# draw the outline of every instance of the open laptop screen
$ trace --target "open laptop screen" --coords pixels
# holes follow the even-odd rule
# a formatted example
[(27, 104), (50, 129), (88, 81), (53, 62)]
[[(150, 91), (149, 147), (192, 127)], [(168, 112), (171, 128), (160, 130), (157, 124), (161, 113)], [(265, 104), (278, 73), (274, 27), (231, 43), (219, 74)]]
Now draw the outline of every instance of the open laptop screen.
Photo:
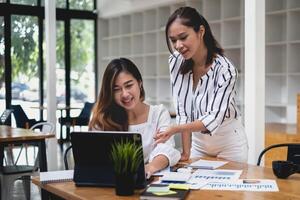
[[(142, 146), (142, 138), (139, 133), (125, 132), (121, 132), (113, 131), (115, 132), (104, 131), (94, 132), (86, 131), (88, 132), (71, 132), (71, 140), (73, 152), (74, 160), (74, 181), (77, 186), (115, 186), (115, 179), (113, 167), (113, 164), (110, 157), (111, 146), (114, 142), (126, 139), (134, 141), (137, 144)], [(144, 188), (146, 184), (144, 166), (144, 162), (141, 162), (137, 175), (136, 188)]]

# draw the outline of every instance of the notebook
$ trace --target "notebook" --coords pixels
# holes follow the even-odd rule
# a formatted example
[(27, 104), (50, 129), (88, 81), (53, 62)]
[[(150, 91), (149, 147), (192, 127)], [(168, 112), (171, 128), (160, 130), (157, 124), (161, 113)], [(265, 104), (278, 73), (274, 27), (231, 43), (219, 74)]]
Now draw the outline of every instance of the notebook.
[[(152, 186), (160, 188), (159, 187), (158, 184), (151, 184), (151, 185), (147, 187), (147, 189), (143, 191), (140, 195), (140, 200), (184, 200), (187, 196), (190, 190), (188, 188), (187, 190), (183, 189), (177, 189), (171, 188), (167, 191), (159, 192), (156, 192), (152, 190), (150, 190)], [(164, 188), (166, 187), (164, 185), (160, 185)]]
[(58, 182), (62, 182), (71, 181), (73, 180), (73, 176), (74, 172), (73, 170), (63, 170), (59, 171), (56, 171), (40, 172), (40, 182), (43, 184)]
[[(125, 139), (134, 141), (137, 144), (142, 146), (142, 138), (139, 133), (125, 132), (110, 132), (106, 131), (94, 132), (96, 131), (91, 132), (87, 131), (88, 132), (71, 132), (71, 138), (72, 148), (74, 159), (74, 181), (77, 186), (115, 186), (115, 177), (113, 168), (113, 164), (110, 157), (111, 145), (116, 141), (124, 140)], [(146, 180), (144, 168), (144, 162), (141, 162), (138, 171), (136, 183), (136, 188), (145, 188), (147, 183)]]
[(191, 177), (191, 173), (187, 173), (173, 172), (166, 172), (161, 178), (160, 180), (163, 182), (174, 183), (183, 183), (187, 182), (190, 178)]

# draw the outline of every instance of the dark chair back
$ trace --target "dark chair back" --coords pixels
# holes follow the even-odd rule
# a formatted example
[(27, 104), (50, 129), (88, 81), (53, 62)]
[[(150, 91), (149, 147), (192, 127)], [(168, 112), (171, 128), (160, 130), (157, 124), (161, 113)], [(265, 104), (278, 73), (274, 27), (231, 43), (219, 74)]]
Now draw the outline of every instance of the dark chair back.
[(68, 156), (68, 152), (72, 149), (72, 145), (70, 146), (65, 150), (64, 157), (63, 156), (65, 166), (65, 170), (69, 170)]
[(278, 144), (272, 145), (264, 149), (260, 154), (258, 158), (257, 165), (258, 166), (259, 166), (263, 155), (268, 151), (275, 148), (283, 147), (287, 147), (287, 161), (290, 161), (294, 163), (295, 164), (300, 164), (300, 143), (280, 143), (282, 144)]
[(291, 144), (291, 146), (290, 144), (288, 148), (287, 159), (288, 161), (292, 161), (295, 164), (299, 164), (300, 166), (300, 144)]
[(85, 102), (84, 106), (78, 117), (79, 118), (88, 118), (89, 120), (91, 113), (92, 109), (94, 105), (94, 103), (86, 102)]
[(28, 124), (29, 120), (29, 119), (21, 106), (22, 105), (11, 105), (11, 109), (12, 108), (16, 123), (17, 127), (22, 128), (29, 128), (27, 124)]

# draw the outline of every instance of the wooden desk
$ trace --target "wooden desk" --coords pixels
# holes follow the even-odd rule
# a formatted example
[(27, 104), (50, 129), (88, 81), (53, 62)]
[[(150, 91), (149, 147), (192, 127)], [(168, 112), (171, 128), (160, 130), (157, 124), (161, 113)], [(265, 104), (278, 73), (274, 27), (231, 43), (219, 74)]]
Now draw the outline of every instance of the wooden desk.
[[(186, 200), (192, 200), (205, 199), (209, 200), (214, 199), (247, 199), (251, 200), (256, 199), (264, 199), (277, 200), (286, 199), (300, 199), (300, 192), (299, 188), (300, 182), (300, 174), (295, 174), (291, 176), (285, 180), (275, 178), (271, 168), (258, 167), (253, 165), (243, 164), (234, 162), (230, 162), (223, 167), (223, 169), (238, 169), (243, 171), (241, 178), (261, 178), (276, 179), (277, 183), (280, 191), (278, 192), (253, 192), (231, 191), (223, 191), (201, 190), (192, 190), (188, 196)], [(103, 199), (109, 200), (120, 199), (139, 199), (139, 195), (138, 195), (140, 191), (136, 191), (134, 196), (124, 197), (115, 196), (115, 192), (114, 188), (86, 187), (76, 187), (74, 182), (53, 183), (49, 184), (41, 184), (38, 177), (34, 177), (32, 181), (35, 184), (53, 194), (65, 199), (80, 200), (86, 199), (90, 200)]]
[(39, 151), (40, 149), (39, 158), (39, 163), (40, 171), (47, 171), (47, 165), (46, 150), (45, 139), (48, 138), (55, 137), (55, 135), (53, 134), (49, 134), (33, 132), (30, 129), (13, 128), (9, 126), (0, 126), (0, 171), (1, 173), (3, 169), (4, 147), (9, 144), (14, 144), (29, 143), (34, 142), (39, 143)]
[[(285, 143), (300, 143), (300, 132), (298, 132), (296, 124), (271, 123), (267, 123), (265, 126), (265, 147), (267, 147), (274, 144)], [(265, 162), (265, 166), (271, 167), (272, 165), (272, 161), (275, 160), (286, 160), (287, 156), (287, 148), (283, 147), (281, 148), (273, 149), (265, 154), (264, 156)]]

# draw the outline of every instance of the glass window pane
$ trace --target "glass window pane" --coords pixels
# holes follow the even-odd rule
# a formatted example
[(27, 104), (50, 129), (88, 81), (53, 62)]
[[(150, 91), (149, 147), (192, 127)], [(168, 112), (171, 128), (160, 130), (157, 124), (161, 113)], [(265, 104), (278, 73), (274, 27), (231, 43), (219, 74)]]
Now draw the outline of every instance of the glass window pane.
[(38, 18), (36, 17), (30, 16), (12, 15), (11, 20), (11, 44), (12, 78), (12, 105), (20, 104), (29, 118), (33, 118), (38, 119), (39, 114), (39, 110), (32, 107), (38, 107), (39, 95), (39, 85), (38, 62), (39, 58), (38, 39)]
[[(57, 21), (56, 24), (56, 57), (57, 61), (56, 68), (56, 100), (58, 104), (66, 105), (65, 104), (66, 100), (65, 91), (65, 52), (64, 31), (64, 22), (62, 21)], [(43, 58), (45, 67), (44, 74), (44, 84), (43, 82), (44, 88), (45, 102), (46, 104), (47, 92), (47, 72), (46, 68), (45, 57)], [(43, 48), (46, 47), (44, 43)], [(46, 52), (45, 50), (44, 48), (44, 52)]]
[(29, 5), (37, 5), (37, 0), (10, 0), (10, 3), (16, 4)]
[[(66, 8), (66, 0), (56, 0), (56, 8)], [(41, 0), (41, 6), (44, 6), (45, 4), (45, 0)]]
[(86, 101), (92, 102), (95, 101), (95, 79), (94, 81), (95, 73), (94, 68), (95, 64), (94, 61), (95, 55), (94, 46), (95, 42), (94, 35), (94, 21), (90, 20), (71, 20), (71, 105), (78, 104), (84, 105), (82, 104)]
[(94, 0), (69, 0), (69, 5), (70, 9), (83, 10), (93, 10), (94, 8)]
[(65, 43), (64, 39), (65, 35), (64, 32), (65, 30), (63, 21), (57, 21), (57, 37), (56, 46), (57, 52), (56, 50), (57, 56), (56, 78), (56, 95), (57, 103), (65, 105), (66, 100), (65, 89), (66, 84), (65, 81)]
[(5, 109), (5, 80), (4, 69), (5, 65), (4, 58), (5, 60), (4, 55), (5, 48), (4, 41), (4, 17), (0, 17), (0, 115)]

